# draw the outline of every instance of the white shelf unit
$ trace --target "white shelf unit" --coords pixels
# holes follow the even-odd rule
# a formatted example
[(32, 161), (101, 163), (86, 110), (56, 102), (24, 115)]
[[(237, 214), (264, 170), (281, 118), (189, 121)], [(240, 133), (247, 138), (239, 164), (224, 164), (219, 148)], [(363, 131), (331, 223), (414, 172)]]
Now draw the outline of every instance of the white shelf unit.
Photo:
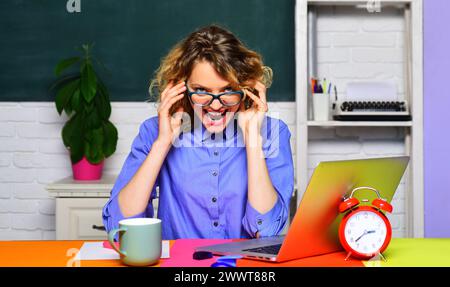
[[(424, 237), (424, 198), (423, 175), (423, 60), (423, 50), (422, 17), (423, 5), (422, 0), (361, 1), (333, 0), (296, 0), (295, 21), (296, 71), (296, 129), (297, 138), (296, 179), (298, 188), (297, 205), (300, 201), (309, 181), (308, 170), (308, 133), (310, 128), (319, 128), (327, 129), (341, 127), (345, 128), (360, 127), (396, 127), (404, 129), (404, 140), (405, 154), (410, 156), (410, 162), (406, 173), (405, 194), (405, 237)], [(309, 67), (304, 63), (309, 63), (315, 56), (316, 51), (312, 50), (308, 35), (312, 31), (310, 23), (312, 18), (310, 10), (314, 11), (317, 7), (330, 6), (336, 7), (348, 5), (361, 8), (369, 4), (380, 4), (382, 8), (388, 5), (393, 5), (404, 9), (404, 73), (404, 96), (408, 100), (413, 120), (404, 122), (358, 122), (326, 121), (322, 122), (312, 121), (308, 118), (308, 99), (310, 92), (309, 80), (310, 76)]]

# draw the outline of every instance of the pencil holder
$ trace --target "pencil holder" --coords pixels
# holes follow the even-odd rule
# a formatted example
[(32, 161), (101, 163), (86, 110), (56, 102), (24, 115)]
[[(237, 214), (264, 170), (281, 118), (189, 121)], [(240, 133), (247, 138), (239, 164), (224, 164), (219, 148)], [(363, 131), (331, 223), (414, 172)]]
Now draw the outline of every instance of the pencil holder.
[(312, 97), (313, 99), (313, 110), (314, 120), (317, 121), (328, 121), (329, 119), (329, 110), (330, 108), (329, 95), (324, 93), (314, 93)]

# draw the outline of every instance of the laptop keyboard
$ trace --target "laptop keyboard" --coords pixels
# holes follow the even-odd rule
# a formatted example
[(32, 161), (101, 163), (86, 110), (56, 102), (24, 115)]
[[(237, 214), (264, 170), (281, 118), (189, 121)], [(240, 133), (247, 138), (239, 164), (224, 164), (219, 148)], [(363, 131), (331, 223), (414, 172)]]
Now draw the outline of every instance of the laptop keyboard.
[(278, 254), (282, 244), (275, 244), (277, 245), (273, 245), (260, 247), (248, 249), (244, 249), (243, 251), (245, 251), (259, 253), (273, 254), (274, 255)]

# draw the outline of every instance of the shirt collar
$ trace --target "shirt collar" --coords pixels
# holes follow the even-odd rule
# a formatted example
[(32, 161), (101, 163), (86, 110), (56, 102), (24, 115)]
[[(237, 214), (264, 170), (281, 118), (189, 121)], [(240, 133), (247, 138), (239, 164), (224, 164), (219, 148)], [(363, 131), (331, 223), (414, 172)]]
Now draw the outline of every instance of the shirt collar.
[(192, 130), (193, 134), (195, 140), (198, 140), (198, 142), (205, 142), (212, 141), (210, 142), (220, 141), (222, 138), (224, 141), (233, 139), (238, 133), (238, 129), (239, 129), (237, 121), (237, 119), (232, 119), (221, 133), (212, 133), (206, 129), (202, 123), (201, 123)]

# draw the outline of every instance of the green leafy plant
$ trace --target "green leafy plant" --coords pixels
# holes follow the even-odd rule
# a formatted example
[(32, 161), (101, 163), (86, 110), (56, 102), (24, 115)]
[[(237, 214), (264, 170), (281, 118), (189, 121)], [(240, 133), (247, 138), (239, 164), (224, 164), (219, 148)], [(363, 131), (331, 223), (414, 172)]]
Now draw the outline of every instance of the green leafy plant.
[[(94, 61), (101, 66), (101, 63), (92, 56), (91, 52), (93, 45), (83, 44), (81, 51), (82, 55), (61, 60), (55, 67), (55, 74), (58, 78), (50, 89), (56, 91), (56, 95), (55, 100), (57, 112), (61, 115), (63, 111), (71, 118), (65, 124), (62, 130), (62, 138), (65, 146), (69, 149), (72, 163), (77, 163), (85, 156), (88, 161), (93, 164), (97, 164), (114, 153), (116, 149), (118, 137), (118, 133), (116, 128), (109, 120), (111, 113), (111, 107), (108, 90), (94, 69)], [(61, 74), (70, 67), (74, 68), (74, 64), (79, 66), (79, 71), (65, 75)]]

